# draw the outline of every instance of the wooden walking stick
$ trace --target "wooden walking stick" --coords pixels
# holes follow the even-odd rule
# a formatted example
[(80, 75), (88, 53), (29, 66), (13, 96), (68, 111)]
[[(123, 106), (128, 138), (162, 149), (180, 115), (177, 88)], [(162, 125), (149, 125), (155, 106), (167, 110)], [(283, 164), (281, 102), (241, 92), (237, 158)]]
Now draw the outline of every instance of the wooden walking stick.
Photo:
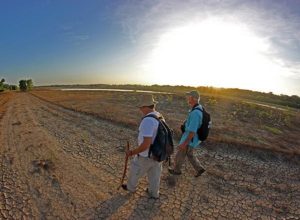
[[(123, 184), (124, 180), (126, 176), (127, 167), (128, 161), (128, 157), (126, 154), (125, 158), (125, 162), (123, 174), (120, 185), (118, 188), (118, 190), (120, 189)], [(125, 148), (125, 154), (127, 150), (128, 151), (130, 147), (129, 141), (127, 141), (127, 146)]]

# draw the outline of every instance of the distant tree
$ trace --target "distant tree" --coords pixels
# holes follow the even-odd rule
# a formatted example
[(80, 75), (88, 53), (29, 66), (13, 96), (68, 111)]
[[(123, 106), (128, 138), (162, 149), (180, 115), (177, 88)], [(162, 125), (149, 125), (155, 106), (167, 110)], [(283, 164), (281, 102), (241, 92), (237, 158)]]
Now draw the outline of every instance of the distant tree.
[(0, 91), (4, 91), (4, 85), (5, 79), (2, 78), (0, 82)]
[(28, 91), (32, 89), (33, 87), (33, 83), (32, 79), (28, 79), (30, 80), (20, 80), (19, 83), (19, 87), (21, 91)]
[(27, 86), (27, 90), (31, 90), (33, 87), (33, 83), (32, 79), (30, 79), (26, 81)]
[(19, 83), (19, 87), (21, 91), (27, 91), (27, 84), (26, 80), (20, 80)]
[(10, 85), (9, 88), (11, 90), (17, 90), (19, 88), (15, 85)]
[(8, 84), (3, 84), (3, 88), (6, 90), (9, 90), (10, 89), (10, 85)]

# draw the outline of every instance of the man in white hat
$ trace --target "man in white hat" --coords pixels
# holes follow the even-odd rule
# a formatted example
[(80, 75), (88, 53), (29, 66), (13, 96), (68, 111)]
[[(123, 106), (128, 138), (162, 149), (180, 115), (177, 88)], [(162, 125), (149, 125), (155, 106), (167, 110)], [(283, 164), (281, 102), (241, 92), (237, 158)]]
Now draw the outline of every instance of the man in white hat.
[(203, 114), (202, 111), (195, 109), (197, 108), (203, 110), (202, 106), (199, 104), (200, 96), (198, 92), (194, 90), (186, 93), (187, 101), (191, 109), (185, 122), (184, 126), (185, 128), (179, 143), (178, 150), (175, 157), (175, 164), (174, 169), (169, 169), (169, 172), (174, 175), (181, 175), (181, 169), (186, 157), (188, 158), (193, 167), (196, 171), (195, 177), (199, 177), (205, 170), (201, 165), (197, 158), (196, 158), (194, 154), (195, 148), (199, 146), (200, 142), (197, 133), (197, 129), (201, 127)]
[(162, 163), (155, 160), (149, 157), (149, 151), (150, 145), (154, 142), (159, 124), (158, 120), (154, 118), (145, 116), (153, 114), (161, 118), (161, 114), (155, 110), (155, 107), (158, 102), (154, 101), (152, 95), (148, 94), (143, 94), (141, 98), (140, 102), (138, 106), (143, 115), (143, 118), (139, 126), (138, 141), (138, 147), (132, 150), (126, 152), (127, 156), (134, 156), (131, 162), (130, 170), (127, 185), (122, 185), (122, 188), (131, 192), (135, 192), (139, 179), (147, 173), (149, 184), (148, 193), (151, 198), (159, 198), (159, 192), (160, 180), (162, 168)]

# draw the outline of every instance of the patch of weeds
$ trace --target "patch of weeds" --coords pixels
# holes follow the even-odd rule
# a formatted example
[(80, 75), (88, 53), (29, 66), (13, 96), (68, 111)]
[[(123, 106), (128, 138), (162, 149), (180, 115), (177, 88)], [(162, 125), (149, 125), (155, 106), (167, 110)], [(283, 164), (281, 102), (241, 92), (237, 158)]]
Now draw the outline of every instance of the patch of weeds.
[(286, 112), (283, 116), (283, 121), (286, 126), (290, 126), (292, 121), (292, 115), (290, 113)]
[(82, 136), (81, 141), (83, 142), (87, 142), (89, 139), (89, 133), (85, 131), (82, 133)]
[(248, 136), (247, 139), (252, 142), (259, 142), (259, 138), (255, 136)]
[(19, 121), (11, 124), (14, 126), (23, 124)]
[(276, 135), (277, 135), (284, 133), (279, 129), (275, 127), (271, 127), (266, 125), (264, 125), (263, 128), (268, 131)]
[(212, 105), (210, 106), (215, 105), (217, 104), (217, 100), (213, 97), (212, 97), (208, 99), (206, 103), (208, 105)]
[(173, 95), (167, 95), (167, 101), (168, 103), (172, 103), (173, 101)]
[(49, 178), (51, 179), (51, 183), (53, 187), (59, 189), (60, 188), (60, 184), (58, 178), (54, 175), (53, 175)]
[(30, 170), (30, 173), (34, 174), (35, 173), (41, 173), (42, 170), (50, 172), (48, 171), (53, 170), (54, 170), (54, 163), (50, 160), (33, 160), (31, 163), (32, 166)]

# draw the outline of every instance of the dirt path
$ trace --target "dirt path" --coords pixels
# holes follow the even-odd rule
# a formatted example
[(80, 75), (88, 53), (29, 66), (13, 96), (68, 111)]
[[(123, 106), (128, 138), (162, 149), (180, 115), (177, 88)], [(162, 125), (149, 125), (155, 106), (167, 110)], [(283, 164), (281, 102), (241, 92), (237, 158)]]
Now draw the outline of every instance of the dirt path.
[(132, 195), (117, 190), (123, 167), (124, 156), (121, 145), (120, 139), (130, 139), (134, 142), (137, 132), (133, 130), (101, 120), (97, 118), (65, 109), (39, 99), (29, 94), (23, 93), (16, 93), (13, 99), (5, 103), (6, 107), (0, 120), (0, 219), (149, 219), (154, 218), (199, 219), (284, 219), (300, 219), (300, 168), (299, 163), (288, 160), (282, 156), (256, 151), (239, 150), (226, 146), (218, 146), (204, 147), (198, 151), (198, 156), (208, 170), (200, 178), (194, 178), (191, 166), (187, 163), (183, 175), (175, 179), (177, 187), (170, 187), (167, 183), (168, 177), (165, 165), (161, 186), (161, 196), (159, 200), (148, 199), (145, 190), (147, 186), (145, 178), (141, 181), (137, 193)]

